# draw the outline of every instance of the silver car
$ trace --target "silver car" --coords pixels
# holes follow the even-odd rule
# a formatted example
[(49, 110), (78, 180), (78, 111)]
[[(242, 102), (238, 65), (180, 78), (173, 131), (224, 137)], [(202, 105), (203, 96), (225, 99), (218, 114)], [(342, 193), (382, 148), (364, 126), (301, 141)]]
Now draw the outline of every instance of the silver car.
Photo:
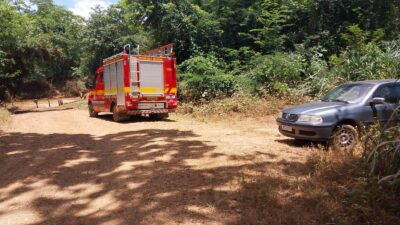
[(313, 103), (300, 105), (283, 110), (277, 121), (280, 133), (286, 136), (301, 140), (320, 141), (330, 141), (334, 148), (344, 150), (349, 150), (354, 148), (359, 140), (359, 135), (365, 125), (373, 123), (374, 119), (378, 118), (382, 123), (386, 123), (390, 118), (394, 110), (399, 106), (400, 94), (400, 81), (396, 80), (369, 80), (344, 84), (338, 87), (329, 93), (319, 101)]

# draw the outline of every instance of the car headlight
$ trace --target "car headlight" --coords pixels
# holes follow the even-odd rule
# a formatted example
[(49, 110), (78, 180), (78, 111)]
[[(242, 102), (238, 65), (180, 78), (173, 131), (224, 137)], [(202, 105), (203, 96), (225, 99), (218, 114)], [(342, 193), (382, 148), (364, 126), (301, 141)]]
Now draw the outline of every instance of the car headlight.
[(324, 122), (323, 121), (321, 116), (311, 115), (300, 115), (298, 119), (298, 122), (308, 123), (312, 123), (317, 124)]
[(283, 112), (280, 112), (278, 116), (278, 118), (283, 118)]

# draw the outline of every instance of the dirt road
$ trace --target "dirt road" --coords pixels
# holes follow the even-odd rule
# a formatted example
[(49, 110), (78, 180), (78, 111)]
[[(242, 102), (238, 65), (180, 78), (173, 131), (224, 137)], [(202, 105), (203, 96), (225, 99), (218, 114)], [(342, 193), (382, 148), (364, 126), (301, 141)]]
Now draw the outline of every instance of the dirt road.
[[(309, 150), (279, 135), (273, 117), (268, 117), (261, 119), (233, 119), (229, 121), (215, 123), (199, 122), (189, 118), (175, 115), (164, 121), (149, 121), (145, 119), (137, 119), (121, 124), (113, 122), (108, 114), (99, 118), (89, 118), (86, 111), (80, 110), (33, 113), (14, 115), (5, 130), (0, 133), (0, 224), (179, 224), (234, 224), (243, 221), (243, 215), (255, 210), (243, 207), (241, 199), (252, 196), (251, 189), (243, 188), (243, 180), (260, 174), (288, 181), (306, 176), (297, 172), (304, 162)], [(284, 196), (284, 187), (277, 186), (275, 192)]]

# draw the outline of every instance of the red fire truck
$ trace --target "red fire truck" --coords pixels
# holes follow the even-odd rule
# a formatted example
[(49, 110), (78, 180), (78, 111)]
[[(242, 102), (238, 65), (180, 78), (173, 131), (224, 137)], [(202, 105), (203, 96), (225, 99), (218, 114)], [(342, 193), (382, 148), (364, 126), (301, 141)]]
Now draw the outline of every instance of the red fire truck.
[(146, 115), (152, 118), (159, 119), (166, 118), (170, 112), (174, 112), (177, 106), (176, 60), (173, 56), (173, 49), (172, 44), (171, 44), (140, 54), (132, 55), (124, 50), (130, 45), (124, 46), (123, 52), (112, 56), (103, 60), (103, 65), (97, 69), (94, 84), (89, 93), (88, 100), (89, 115), (94, 118), (101, 112), (112, 112), (114, 121), (120, 122), (127, 119), (132, 115)]

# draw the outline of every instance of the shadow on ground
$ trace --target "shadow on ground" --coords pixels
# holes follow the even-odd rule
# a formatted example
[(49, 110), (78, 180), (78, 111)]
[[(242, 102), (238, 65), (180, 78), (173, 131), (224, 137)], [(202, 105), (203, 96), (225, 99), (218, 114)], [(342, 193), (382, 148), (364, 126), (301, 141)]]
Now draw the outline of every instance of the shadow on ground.
[(324, 142), (318, 141), (320, 142), (313, 141), (301, 140), (295, 139), (289, 138), (291, 139), (280, 139), (275, 141), (277, 142), (288, 145), (288, 146), (293, 147), (308, 148), (312, 148), (319, 147), (326, 148), (327, 144), (328, 143)]
[[(12, 209), (23, 212), (34, 211), (36, 219), (24, 218), (32, 224), (147, 224), (188, 223), (192, 221), (200, 221), (207, 223), (218, 221), (222, 223), (232, 222), (232, 218), (237, 218), (236, 203), (232, 203), (237, 197), (237, 193), (219, 187), (229, 185), (242, 169), (255, 170), (268, 164), (253, 164), (234, 166), (225, 166), (208, 169), (193, 169), (186, 161), (202, 158), (216, 147), (196, 139), (196, 135), (189, 131), (148, 129), (144, 130), (124, 132), (97, 137), (86, 134), (52, 134), (22, 133), (4, 133), (0, 135), (0, 218), (15, 213)], [(18, 202), (22, 197), (27, 199)], [(23, 201), (32, 202), (27, 205)]]
[[(336, 211), (329, 208), (340, 208), (330, 195), (320, 187), (308, 182), (309, 168), (305, 164), (283, 160), (275, 162), (271, 161), (254, 162), (261, 156), (276, 159), (276, 155), (257, 151), (254, 155), (230, 157), (229, 160), (246, 160), (251, 162), (243, 164), (201, 169), (190, 165), (190, 161), (225, 156), (211, 152), (216, 148), (209, 143), (198, 140), (197, 135), (190, 131), (147, 129), (145, 130), (122, 132), (98, 137), (85, 134), (0, 133), (0, 219), (16, 213), (15, 209), (23, 213), (17, 218), (23, 218), (31, 224), (191, 224), (200, 222), (204, 224), (314, 224), (332, 222)], [(27, 211), (33, 211), (36, 216), (35, 220), (23, 215)]]
[[(155, 122), (159, 121), (168, 122), (174, 122), (176, 121), (168, 118), (160, 119), (154, 119), (150, 118), (147, 116), (130, 116), (130, 117), (128, 120), (120, 122), (121, 123), (126, 123), (145, 122)], [(95, 118), (100, 119), (107, 121), (114, 122), (113, 118), (111, 113), (102, 113)]]

